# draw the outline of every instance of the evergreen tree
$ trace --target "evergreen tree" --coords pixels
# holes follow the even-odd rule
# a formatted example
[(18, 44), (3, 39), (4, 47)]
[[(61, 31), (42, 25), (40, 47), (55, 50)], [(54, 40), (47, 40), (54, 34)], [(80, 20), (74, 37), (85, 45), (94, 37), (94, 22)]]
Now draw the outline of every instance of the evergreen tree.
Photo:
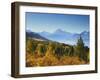
[(68, 52), (69, 56), (74, 56), (74, 49), (72, 45), (69, 49), (69, 54)]
[(80, 37), (78, 40), (76, 48), (77, 52), (76, 50), (78, 56), (79, 56), (81, 60), (84, 60), (85, 54), (84, 44), (81, 36)]
[(38, 44), (37, 48), (38, 56), (42, 56), (40, 57), (44, 56), (46, 52), (46, 48), (44, 44)]

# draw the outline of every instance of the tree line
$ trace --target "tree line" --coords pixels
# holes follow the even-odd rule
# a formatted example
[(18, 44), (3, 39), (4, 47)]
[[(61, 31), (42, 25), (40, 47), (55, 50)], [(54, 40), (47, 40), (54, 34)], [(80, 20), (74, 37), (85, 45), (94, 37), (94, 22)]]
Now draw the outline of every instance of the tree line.
[(38, 55), (36, 56), (41, 57), (45, 56), (50, 55), (50, 54), (54, 56), (59, 60), (62, 58), (60, 57), (66, 56), (73, 57), (77, 57), (75, 56), (79, 57), (80, 61), (83, 60), (87, 63), (89, 62), (89, 48), (85, 46), (84, 47), (84, 43), (81, 36), (80, 37), (77, 42), (77, 44), (72, 46), (73, 45), (69, 45), (62, 43), (55, 42), (49, 41), (40, 41), (34, 40), (30, 38), (27, 38), (26, 43), (26, 52), (29, 52), (27, 53), (34, 55), (32, 56)]

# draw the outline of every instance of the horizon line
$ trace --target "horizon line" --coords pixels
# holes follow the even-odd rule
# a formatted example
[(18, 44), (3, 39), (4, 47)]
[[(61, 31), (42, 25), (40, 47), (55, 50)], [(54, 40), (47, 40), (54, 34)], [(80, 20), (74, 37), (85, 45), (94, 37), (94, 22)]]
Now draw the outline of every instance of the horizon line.
[(41, 31), (34, 31), (30, 29), (26, 29), (26, 31), (29, 30), (27, 31), (39, 33), (44, 32), (53, 33), (57, 31), (58, 30), (59, 30), (70, 33), (75, 33), (79, 34), (86, 31), (86, 32), (90, 32), (91, 31), (87, 31), (85, 30), (81, 32), (71, 32), (60, 29), (57, 29), (52, 32), (46, 31), (45, 30)]
[(43, 30), (44, 31), (35, 31), (31, 29), (28, 28), (27, 30), (27, 27), (25, 31), (29, 30), (30, 31), (38, 33), (39, 32), (44, 32), (53, 33), (57, 31), (58, 30), (59, 30), (70, 33), (75, 33), (79, 34), (86, 31), (87, 32), (91, 32), (88, 30), (84, 30), (81, 32), (74, 32), (66, 31), (62, 29), (60, 29), (60, 28), (55, 30), (51, 32)]

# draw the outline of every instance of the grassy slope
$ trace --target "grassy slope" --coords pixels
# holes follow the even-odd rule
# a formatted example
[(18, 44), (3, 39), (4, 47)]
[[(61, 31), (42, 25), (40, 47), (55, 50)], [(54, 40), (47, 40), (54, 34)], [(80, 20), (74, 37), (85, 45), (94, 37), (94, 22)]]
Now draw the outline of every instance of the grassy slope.
[(87, 63), (85, 60), (81, 60), (76, 54), (75, 56), (75, 52), (76, 51), (72, 51), (72, 49), (74, 50), (75, 47), (70, 45), (68, 45), (61, 43), (49, 41), (38, 41), (30, 39), (27, 39), (26, 50), (26, 67), (41, 66), (53, 66), (68, 65), (73, 65), (86, 64), (90, 62), (88, 61)]

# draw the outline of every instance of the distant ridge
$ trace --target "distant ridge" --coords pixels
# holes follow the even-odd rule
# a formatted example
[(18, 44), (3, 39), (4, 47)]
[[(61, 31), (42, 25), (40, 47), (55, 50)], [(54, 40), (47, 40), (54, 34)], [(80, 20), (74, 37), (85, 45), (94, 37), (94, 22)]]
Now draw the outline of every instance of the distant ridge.
[(48, 41), (49, 40), (39, 35), (38, 33), (32, 32), (28, 30), (26, 32), (26, 37), (35, 39), (40, 40)]
[(40, 38), (40, 40), (49, 41), (53, 41), (67, 44), (74, 45), (76, 44), (78, 39), (80, 36), (80, 34), (82, 38), (84, 43), (86, 44), (84, 45), (89, 47), (89, 32), (88, 31), (84, 31), (80, 33), (73, 33), (67, 32), (63, 30), (59, 29), (56, 30), (52, 33), (46, 32), (48, 31), (37, 32), (33, 32), (30, 30), (26, 30), (26, 36), (32, 38), (39, 40)]
[(48, 39), (59, 42), (68, 44), (75, 45), (77, 41), (77, 40), (80, 36), (80, 34), (86, 46), (89, 46), (89, 32), (88, 31), (84, 31), (80, 33), (73, 33), (67, 32), (61, 29), (58, 29), (56, 30), (52, 33), (46, 32), (47, 31), (39, 32), (38, 34)]

